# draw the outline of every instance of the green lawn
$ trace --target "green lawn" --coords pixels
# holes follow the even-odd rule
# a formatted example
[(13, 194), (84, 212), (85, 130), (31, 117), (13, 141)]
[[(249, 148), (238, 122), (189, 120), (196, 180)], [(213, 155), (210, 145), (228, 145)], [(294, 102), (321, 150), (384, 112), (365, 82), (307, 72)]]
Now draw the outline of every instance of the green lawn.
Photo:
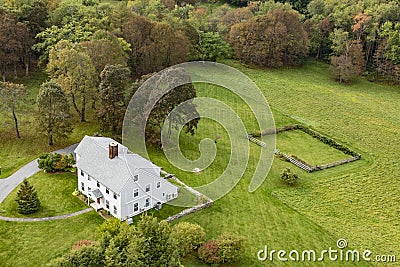
[(313, 166), (325, 164), (344, 159), (351, 157), (338, 150), (327, 145), (300, 130), (290, 131), (282, 132), (277, 135), (277, 148), (283, 153), (296, 156), (309, 164)]
[[(261, 188), (252, 194), (248, 192), (249, 181), (255, 166), (260, 148), (252, 145), (251, 157), (245, 174), (235, 189), (218, 201), (210, 208), (183, 218), (180, 220), (198, 223), (206, 229), (207, 238), (215, 238), (223, 232), (233, 232), (245, 238), (245, 251), (242, 262), (234, 266), (257, 266), (261, 264), (257, 259), (257, 252), (266, 245), (278, 249), (322, 249), (335, 244), (336, 237), (327, 232), (321, 227), (279, 202), (271, 196), (272, 190), (278, 188), (284, 188), (288, 190), (301, 190), (301, 185), (306, 178), (300, 169), (300, 184), (299, 188), (288, 189), (282, 185), (278, 177), (281, 170), (286, 167), (292, 167), (291, 163), (276, 160), (269, 175)], [(216, 159), (210, 167), (202, 173), (196, 174), (186, 173), (169, 165), (159, 153), (152, 153), (152, 160), (161, 165), (167, 170), (176, 174), (180, 179), (193, 186), (201, 185), (219, 176), (226, 166), (226, 162), (229, 158), (229, 147), (218, 140), (218, 154)], [(185, 266), (203, 266), (194, 256), (183, 262)], [(318, 266), (343, 266), (339, 263), (323, 262)], [(207, 127), (201, 123), (199, 127), (199, 131)], [(285, 263), (275, 262), (275, 266), (283, 266)], [(192, 145), (192, 141), (187, 141), (188, 147)], [(369, 266), (364, 264), (348, 266)], [(194, 138), (200, 138), (200, 134)], [(182, 149), (188, 149), (185, 145)]]
[[(275, 160), (269, 175), (261, 188), (253, 193), (247, 193), (247, 187), (258, 156), (259, 147), (251, 145), (251, 157), (245, 175), (236, 188), (209, 209), (182, 219), (199, 223), (206, 229), (210, 239), (225, 231), (231, 231), (246, 237), (246, 251), (241, 265), (254, 266), (260, 265), (256, 258), (256, 252), (265, 245), (280, 249), (300, 248), (304, 249), (311, 248), (323, 249), (334, 244), (338, 238), (345, 238), (352, 249), (362, 250), (367, 248), (373, 251), (374, 255), (397, 253), (400, 249), (398, 242), (400, 230), (398, 222), (399, 211), (395, 203), (399, 203), (400, 184), (392, 178), (399, 176), (399, 165), (396, 160), (399, 156), (394, 144), (399, 143), (400, 117), (397, 108), (400, 101), (400, 92), (398, 88), (369, 82), (361, 78), (350, 85), (341, 85), (333, 82), (327, 64), (312, 62), (301, 68), (288, 68), (269, 70), (247, 68), (233, 61), (227, 62), (248, 74), (262, 90), (272, 108), (277, 126), (300, 122), (314, 127), (322, 133), (350, 147), (364, 156), (362, 160), (319, 172), (309, 174), (296, 168), (293, 169), (300, 175), (299, 186), (292, 188), (282, 185), (278, 175), (284, 167), (294, 167), (290, 163)], [(277, 146), (302, 158), (317, 163), (345, 158), (344, 154), (300, 133), (292, 132), (277, 137)], [(218, 177), (224, 169), (229, 156), (229, 142), (224, 135), (217, 145), (218, 151), (217, 156), (211, 167), (199, 175), (188, 174), (168, 164), (159, 152), (152, 152), (152, 159), (189, 184), (195, 186), (209, 182), (214, 177)], [(199, 125), (198, 134), (192, 138), (183, 135), (180, 143), (187, 156), (199, 154), (197, 145), (201, 139), (207, 137), (212, 139), (215, 134), (216, 125), (204, 119)], [(239, 113), (245, 112), (246, 108), (223, 90), (201, 85), (197, 87), (199, 96), (211, 96), (223, 100)], [(253, 130), (254, 121), (249, 121), (245, 114), (245, 124), (249, 131)], [(199, 262), (190, 257), (185, 263), (189, 266), (198, 266)], [(327, 262), (325, 266), (343, 266), (343, 263)], [(274, 266), (286, 265), (275, 261)], [(315, 266), (305, 263), (300, 266)]]
[[(89, 213), (61, 220), (40, 222), (10, 222), (0, 221), (0, 264), (2, 266), (44, 266), (49, 260), (62, 255), (69, 250), (76, 241), (83, 239), (95, 239), (95, 233), (96, 227), (104, 221), (98, 214), (93, 211)], [(29, 182), (36, 188), (41, 201), (41, 207), (38, 212), (30, 215), (22, 215), (17, 213), (17, 204), (14, 200), (18, 188), (11, 193), (0, 205), (0, 214), (3, 216), (18, 217), (41, 217), (61, 215), (78, 211), (88, 207), (74, 195), (73, 197), (72, 193), (76, 187), (76, 177), (73, 173), (55, 174), (46, 174), (41, 172), (29, 178)]]
[(333, 82), (326, 64), (313, 62), (301, 68), (294, 68), (265, 71), (261, 70), (244, 68), (232, 62), (250, 76), (263, 91), (272, 107), (291, 117), (316, 127), (320, 131), (349, 146), (362, 154), (364, 159), (359, 162), (348, 164), (318, 173), (301, 175), (307, 179), (301, 183), (301, 191), (282, 188), (273, 191), (277, 198), (319, 225), (334, 236), (346, 238), (351, 247), (362, 249), (369, 248), (376, 254), (383, 254), (400, 253), (400, 227), (398, 220), (400, 213), (398, 206), (399, 200), (400, 183), (396, 177), (400, 177), (400, 170), (398, 160), (400, 152), (397, 148), (400, 141), (400, 115), (398, 108), (400, 101), (400, 88), (373, 83), (361, 78), (350, 85), (341, 85)]
[(53, 258), (61, 256), (71, 249), (72, 245), (78, 240), (87, 239), (95, 240), (96, 229), (104, 220), (96, 213), (93, 210), (92, 212), (62, 220), (52, 221), (22, 223), (18, 222), (8, 222), (0, 221), (0, 265), (13, 267), (20, 266), (44, 266)]
[(8, 196), (0, 205), (0, 213), (2, 216), (17, 217), (44, 217), (53, 216), (71, 213), (87, 208), (87, 206), (75, 196), (71, 194), (77, 187), (77, 179), (76, 175), (72, 173), (52, 174), (48, 174), (41, 172), (39, 172), (27, 180), (35, 187), (41, 202), (41, 206), (38, 212), (28, 215), (22, 215), (17, 212), (17, 203), (15, 200), (19, 187), (13, 190)]
[[(246, 67), (234, 61), (226, 62), (243, 71), (259, 86), (271, 106), (277, 126), (300, 122), (314, 127), (322, 133), (362, 154), (362, 160), (314, 173), (307, 173), (284, 161), (275, 160), (265, 181), (257, 191), (250, 194), (247, 190), (262, 148), (250, 142), (250, 158), (242, 179), (232, 191), (209, 208), (178, 220), (198, 223), (206, 229), (207, 238), (215, 238), (225, 231), (233, 232), (245, 238), (245, 250), (242, 261), (234, 266), (294, 266), (290, 264), (278, 261), (261, 263), (257, 259), (257, 252), (267, 245), (271, 249), (299, 250), (308, 249), (322, 250), (331, 247), (335, 248), (337, 238), (346, 238), (350, 248), (359, 250), (370, 249), (375, 254), (387, 254), (400, 252), (399, 199), (400, 184), (396, 177), (400, 177), (399, 152), (397, 148), (400, 141), (400, 116), (398, 110), (400, 99), (400, 90), (395, 87), (372, 83), (361, 78), (350, 85), (341, 85), (333, 82), (327, 64), (312, 61), (300, 68), (287, 68), (268, 70)], [(62, 221), (32, 224), (8, 223), (0, 222), (0, 246), (5, 248), (0, 253), (0, 262), (8, 266), (17, 266), (16, 261), (29, 262), (29, 257), (36, 255), (30, 266), (39, 266), (66, 251), (76, 240), (93, 237), (93, 228), (102, 221), (93, 213)], [(217, 134), (221, 136), (216, 145), (217, 151), (216, 158), (208, 168), (197, 174), (186, 172), (171, 165), (159, 150), (150, 149), (150, 155), (153, 161), (189, 185), (198, 186), (212, 181), (222, 173), (226, 167), (230, 156), (230, 140), (222, 127), (213, 121), (204, 119), (200, 121), (196, 136), (182, 135), (180, 143), (184, 154), (193, 160), (200, 155), (198, 144), (204, 138), (214, 139)], [(319, 143), (293, 132), (277, 137), (278, 148), (297, 149), (293, 153), (306, 160), (319, 160), (342, 156)], [(197, 85), (198, 96), (212, 96), (229, 104), (245, 122), (246, 129), (250, 132), (256, 129), (254, 119), (248, 112), (248, 108), (228, 92), (211, 86)], [(298, 185), (294, 187), (285, 186), (280, 180), (279, 173), (286, 167), (290, 167), (300, 176)], [(13, 152), (6, 153), (2, 148), (0, 155), (15, 169), (14, 161), (7, 158), (11, 155), (22, 156), (29, 145), (21, 141), (22, 150), (14, 150), (13, 142), (7, 139), (5, 148)], [(65, 144), (77, 141), (85, 133), (92, 134), (96, 127), (93, 123), (75, 123), (77, 131)], [(302, 262), (297, 266), (371, 266), (363, 262), (356, 264), (326, 261), (320, 263)], [(193, 255), (182, 261), (187, 266), (203, 266)], [(165, 212), (175, 212), (177, 208), (165, 206)], [(63, 235), (70, 239), (63, 244), (61, 240)], [(33, 238), (28, 239), (30, 233), (34, 233)], [(31, 253), (30, 246), (36, 249)], [(316, 156), (312, 153), (323, 153)], [(164, 213), (159, 216), (168, 216)]]

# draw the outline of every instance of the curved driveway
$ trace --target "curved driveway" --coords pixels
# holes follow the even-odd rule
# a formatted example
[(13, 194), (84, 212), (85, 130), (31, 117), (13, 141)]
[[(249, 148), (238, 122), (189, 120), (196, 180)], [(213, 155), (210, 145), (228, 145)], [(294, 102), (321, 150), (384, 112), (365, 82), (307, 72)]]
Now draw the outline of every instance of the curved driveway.
[[(31, 176), (40, 171), (38, 167), (37, 159), (35, 159), (22, 167), (9, 177), (2, 179), (0, 179), (0, 203), (11, 193), (13, 189), (17, 187), (23, 180)], [(61, 153), (59, 154), (66, 153), (67, 154), (72, 153), (77, 146), (79, 144), (75, 144), (66, 148), (55, 151), (53, 152)]]

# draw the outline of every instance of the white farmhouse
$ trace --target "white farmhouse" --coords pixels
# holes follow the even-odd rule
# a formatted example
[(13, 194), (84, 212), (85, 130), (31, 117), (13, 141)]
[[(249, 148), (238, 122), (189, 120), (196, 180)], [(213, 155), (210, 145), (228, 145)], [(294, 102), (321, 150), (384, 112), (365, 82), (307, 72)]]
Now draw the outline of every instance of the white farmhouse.
[(90, 198), (95, 202), (91, 205), (97, 210), (102, 208), (108, 211), (115, 217), (121, 220), (124, 220), (139, 214), (154, 207), (160, 208), (163, 203), (178, 197), (178, 188), (161, 177), (160, 172), (161, 168), (144, 158), (129, 151), (126, 147), (110, 138), (85, 136), (75, 150), (78, 179), (78, 190)]

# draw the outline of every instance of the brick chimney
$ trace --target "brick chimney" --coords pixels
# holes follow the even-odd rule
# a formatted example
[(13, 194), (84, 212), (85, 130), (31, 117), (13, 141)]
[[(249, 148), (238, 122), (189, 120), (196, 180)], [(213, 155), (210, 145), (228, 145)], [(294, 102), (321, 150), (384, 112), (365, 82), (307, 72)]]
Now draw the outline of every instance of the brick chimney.
[(111, 142), (109, 145), (109, 158), (112, 159), (118, 156), (118, 144), (115, 142)]

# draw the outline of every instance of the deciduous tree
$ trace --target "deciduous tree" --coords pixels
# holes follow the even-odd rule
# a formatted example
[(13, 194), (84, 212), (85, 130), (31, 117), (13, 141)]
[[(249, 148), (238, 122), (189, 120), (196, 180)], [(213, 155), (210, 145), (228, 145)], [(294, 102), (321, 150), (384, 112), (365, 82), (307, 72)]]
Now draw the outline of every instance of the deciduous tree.
[[(188, 81), (191, 79), (190, 78), (183, 68), (171, 68), (153, 76), (149, 75), (144, 76), (133, 85), (131, 96), (135, 94), (138, 88), (143, 85), (147, 78), (151, 77), (151, 82), (144, 85), (149, 92), (151, 91), (150, 97), (143, 99), (145, 106), (157, 102), (151, 111), (149, 117), (140, 117), (141, 111), (133, 110), (129, 110), (130, 114), (138, 114), (138, 116), (134, 119), (142, 122), (147, 120), (146, 129), (146, 139), (148, 143), (155, 145), (161, 145), (161, 130), (168, 116), (174, 108), (185, 101), (189, 101), (185, 109), (178, 112), (174, 112), (170, 116), (169, 131), (172, 127), (176, 127), (184, 122), (187, 117), (197, 118), (199, 116), (195, 107), (191, 100), (196, 97), (196, 91), (192, 83), (187, 83), (177, 87), (166, 93), (165, 89), (172, 85), (177, 84), (177, 80)], [(187, 133), (194, 134), (199, 119), (194, 119), (185, 125)]]
[(381, 30), (379, 34), (382, 39), (375, 53), (374, 58), (374, 64), (377, 72), (388, 80), (398, 84), (400, 83), (400, 57), (399, 53), (400, 49), (400, 36), (399, 31), (400, 27), (400, 23), (393, 24), (392, 22), (387, 22), (381, 26)]
[(146, 215), (144, 215), (138, 223), (135, 232), (135, 238), (132, 239), (128, 246), (127, 250), (128, 261), (127, 259), (128, 266), (147, 266), (151, 267), (166, 266), (180, 266), (179, 261), (179, 257), (176, 243), (174, 241), (171, 237), (171, 227), (167, 222), (163, 221), (159, 222), (157, 218)]
[(130, 72), (129, 69), (120, 65), (106, 65), (100, 75), (99, 96), (98, 95), (99, 103), (97, 111), (97, 117), (100, 123), (101, 131), (111, 131), (116, 136), (122, 125), (126, 107), (125, 104), (125, 92)]
[(171, 237), (174, 239), (178, 246), (179, 254), (182, 258), (189, 253), (194, 251), (201, 245), (205, 242), (206, 235), (204, 229), (200, 225), (187, 222), (180, 222), (174, 226), (171, 233)]
[(16, 84), (9, 82), (0, 82), (0, 110), (5, 117), (11, 117), (14, 122), (15, 129), (17, 138), (20, 138), (19, 124), (18, 121), (17, 112), (21, 111), (23, 106), (24, 96), (26, 95), (26, 91), (24, 86), (20, 84)]
[(218, 247), (218, 254), (219, 258), (222, 263), (232, 263), (238, 261), (241, 257), (243, 253), (243, 238), (242, 238), (231, 233), (224, 233), (216, 240), (216, 244)]
[(68, 267), (74, 266), (97, 267), (104, 267), (103, 260), (104, 254), (101, 248), (95, 245), (90, 246), (84, 246), (79, 249), (72, 251), (60, 258), (54, 260), (48, 265), (54, 267)]
[(17, 71), (17, 66), (21, 57), (23, 57), (24, 51), (24, 42), (26, 37), (29, 36), (26, 25), (22, 23), (17, 22), (15, 17), (13, 15), (9, 14), (4, 11), (0, 10), (0, 71), (4, 83), (6, 80), (6, 71), (12, 69), (14, 70), (14, 76), (16, 79)]
[(385, 57), (393, 63), (395, 64), (399, 64), (400, 62), (400, 22), (394, 23), (390, 22), (392, 21), (386, 21), (381, 27), (381, 29), (379, 35), (382, 37), (386, 37)]
[(126, 67), (127, 63), (128, 56), (126, 52), (130, 52), (130, 45), (126, 41), (121, 38), (118, 38), (109, 32), (103, 31), (96, 31), (89, 41), (85, 41), (81, 42), (82, 46), (87, 48), (87, 51), (93, 62), (96, 69), (97, 74), (100, 75), (104, 68), (107, 64), (114, 65), (118, 64)]
[(82, 123), (86, 121), (86, 106), (88, 102), (93, 96), (97, 81), (97, 76), (95, 66), (86, 49), (79, 44), (73, 44), (68, 41), (61, 41), (50, 51), (49, 60), (46, 70), (50, 77), (59, 84), (71, 98), (73, 107), (80, 117)]
[(246, 7), (242, 7), (244, 8), (239, 8), (228, 10), (225, 15), (224, 15), (220, 18), (220, 22), (218, 26), (220, 32), (225, 35), (229, 32), (232, 25), (244, 22), (249, 20), (253, 18), (254, 16), (250, 8)]
[(323, 18), (317, 17), (312, 17), (314, 18), (308, 19), (304, 22), (304, 28), (307, 32), (310, 43), (310, 56), (314, 56), (318, 59), (325, 59), (332, 53), (331, 46), (331, 40), (328, 38), (333, 30), (333, 25), (328, 17)]
[(308, 41), (306, 32), (304, 30), (297, 13), (292, 11), (275, 10), (263, 15), (259, 16), (249, 21), (233, 25), (229, 33), (229, 40), (234, 50), (237, 57), (244, 62), (269, 67), (277, 67), (285, 65), (296, 65), (300, 64), (302, 58), (306, 56), (308, 51)]
[(69, 23), (62, 26), (57, 26), (53, 25), (47, 28), (43, 31), (37, 34), (36, 37), (37, 43), (33, 45), (33, 49), (40, 53), (40, 63), (47, 63), (50, 51), (54, 46), (62, 40), (66, 40), (72, 43), (78, 43), (89, 40), (91, 36), (95, 30), (95, 28), (89, 25), (83, 25), (74, 21), (73, 23)]
[(195, 47), (197, 51), (197, 59), (211, 61), (216, 61), (220, 59), (230, 58), (232, 51), (228, 43), (224, 41), (222, 37), (216, 32), (199, 32), (199, 41)]
[(146, 74), (161, 70), (169, 66), (186, 61), (189, 55), (190, 47), (190, 43), (187, 37), (180, 31), (175, 31), (172, 27), (165, 23), (153, 22), (146, 18), (138, 16), (134, 16), (126, 21), (123, 26), (122, 35), (126, 41), (131, 44), (132, 51), (130, 52), (129, 65), (131, 67), (133, 76), (137, 77)]
[(360, 40), (351, 40), (349, 37), (349, 33), (344, 31), (340, 29), (339, 30), (335, 29), (333, 33), (331, 34), (333, 55), (331, 57), (331, 69), (333, 72), (335, 80), (342, 83), (350, 81), (354, 76), (361, 75), (364, 69), (365, 65), (365, 56), (363, 51), (363, 47)]
[(67, 97), (64, 92), (59, 85), (52, 81), (46, 81), (41, 86), (36, 100), (38, 112), (37, 115), (37, 122), (39, 131), (45, 135), (48, 139), (48, 145), (53, 145), (53, 138), (66, 138), (72, 130), (69, 115), (69, 106)]

